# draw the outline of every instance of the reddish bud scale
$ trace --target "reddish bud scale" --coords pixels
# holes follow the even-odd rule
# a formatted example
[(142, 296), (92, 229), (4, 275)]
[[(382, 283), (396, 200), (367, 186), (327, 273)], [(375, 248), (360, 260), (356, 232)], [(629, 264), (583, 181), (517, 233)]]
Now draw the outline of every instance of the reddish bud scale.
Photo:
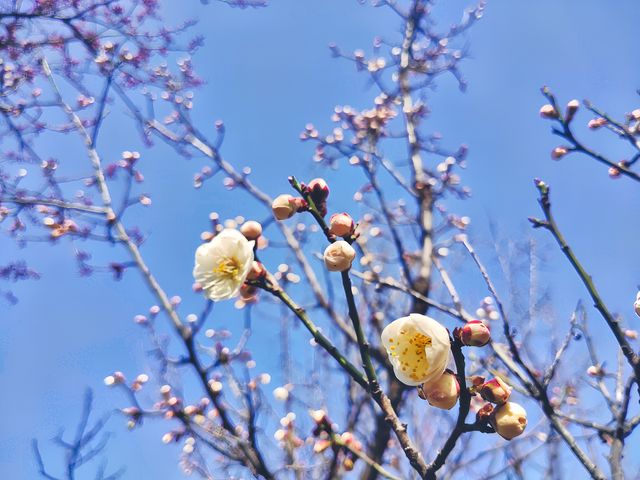
[(454, 330), (454, 336), (460, 340), (465, 346), (474, 346), (478, 347), (486, 345), (490, 341), (491, 337), (489, 327), (480, 320), (473, 320), (468, 322), (465, 326)]
[(479, 387), (478, 391), (484, 400), (500, 405), (506, 403), (510, 396), (512, 388), (499, 378), (493, 378)]

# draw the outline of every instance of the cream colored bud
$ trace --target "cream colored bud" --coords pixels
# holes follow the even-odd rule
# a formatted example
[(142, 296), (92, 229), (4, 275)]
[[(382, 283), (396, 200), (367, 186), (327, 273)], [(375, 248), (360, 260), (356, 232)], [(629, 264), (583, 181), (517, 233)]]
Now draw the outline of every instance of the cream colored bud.
[(330, 227), (329, 229), (332, 234), (341, 237), (349, 236), (353, 234), (355, 230), (355, 224), (352, 218), (349, 214), (345, 213), (338, 213), (331, 216), (330, 221)]
[(244, 223), (240, 228), (240, 232), (249, 240), (257, 240), (262, 234), (262, 226), (259, 222), (250, 220)]
[(496, 377), (480, 386), (479, 391), (480, 394), (484, 400), (500, 405), (506, 403), (510, 396), (512, 390), (504, 381), (497, 377)]
[(567, 148), (563, 146), (558, 146), (552, 150), (551, 156), (554, 160), (558, 160), (565, 156), (568, 152)]
[(546, 104), (541, 107), (540, 112), (540, 116), (543, 118), (550, 119), (554, 119), (558, 117), (558, 113), (554, 107), (550, 104)]
[(285, 220), (292, 217), (297, 211), (295, 199), (292, 195), (286, 194), (282, 194), (275, 198), (272, 204), (272, 210), (276, 219), (281, 220)]
[(445, 410), (450, 410), (457, 403), (460, 393), (460, 386), (455, 374), (448, 370), (438, 378), (421, 386), (422, 393), (430, 405)]
[(588, 123), (588, 128), (593, 130), (598, 129), (605, 125), (607, 122), (607, 120), (601, 117), (600, 117), (592, 119)]
[(634, 310), (637, 316), (638, 315), (640, 318), (640, 294), (639, 292), (638, 297), (634, 303)]
[(526, 428), (527, 422), (527, 414), (525, 409), (517, 403), (512, 402), (508, 402), (495, 408), (490, 418), (490, 422), (498, 434), (504, 438), (510, 440), (522, 434)]
[(337, 271), (342, 272), (350, 269), (352, 263), (356, 256), (356, 252), (348, 242), (340, 240), (329, 245), (324, 252), (324, 261), (326, 266), (329, 271)]

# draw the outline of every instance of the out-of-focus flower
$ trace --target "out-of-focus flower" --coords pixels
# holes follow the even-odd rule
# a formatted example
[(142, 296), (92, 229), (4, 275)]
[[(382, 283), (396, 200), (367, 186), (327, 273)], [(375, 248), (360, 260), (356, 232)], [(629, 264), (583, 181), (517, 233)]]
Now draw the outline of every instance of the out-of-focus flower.
[(356, 252), (348, 242), (340, 240), (331, 244), (325, 249), (323, 257), (324, 257), (324, 263), (329, 271), (337, 271), (341, 272), (347, 270), (351, 267), (352, 263), (356, 256)]
[(244, 223), (240, 228), (240, 232), (249, 240), (257, 240), (262, 234), (262, 225), (256, 221), (251, 220)]
[(638, 292), (634, 304), (634, 310), (637, 316), (638, 315), (640, 318), (640, 292)]
[(522, 434), (526, 428), (527, 422), (527, 414), (525, 409), (519, 404), (512, 402), (508, 402), (496, 407), (490, 417), (490, 422), (498, 434), (504, 438), (510, 440)]
[(587, 374), (594, 377), (601, 376), (605, 373), (604, 372), (601, 366), (595, 365), (590, 365), (587, 370)]
[(238, 230), (224, 229), (209, 242), (202, 245), (196, 250), (195, 263), (193, 274), (196, 281), (203, 289), (207, 297), (214, 301), (232, 298), (238, 294), (252, 267), (254, 256), (253, 251), (254, 241), (248, 241)]
[(463, 327), (455, 329), (454, 334), (465, 346), (475, 346), (477, 347), (486, 345), (490, 341), (491, 337), (489, 328), (485, 323), (480, 320), (472, 320), (468, 322)]
[(287, 400), (289, 396), (289, 391), (284, 387), (278, 387), (273, 390), (273, 394), (276, 400), (283, 401)]
[(418, 314), (411, 314), (396, 320), (386, 326), (381, 335), (382, 342), (387, 352), (396, 376), (401, 382), (411, 386), (416, 386), (433, 381), (442, 375), (449, 360), (451, 348), (447, 329), (435, 320), (429, 317)]
[(432, 406), (446, 410), (450, 410), (456, 404), (460, 394), (460, 386), (457, 378), (455, 374), (447, 369), (440, 377), (428, 383), (422, 385), (419, 390), (422, 394), (421, 396)]
[(484, 400), (500, 405), (506, 403), (510, 396), (512, 390), (503, 380), (497, 377), (486, 382), (477, 389)]
[(298, 210), (299, 207), (298, 202), (292, 195), (286, 194), (282, 194), (275, 198), (272, 203), (272, 210), (274, 215), (276, 219), (281, 220), (285, 220), (292, 217)]
[(339, 237), (343, 237), (348, 236), (353, 234), (355, 230), (355, 224), (352, 218), (349, 214), (345, 213), (338, 213), (331, 216), (330, 221), (330, 233)]

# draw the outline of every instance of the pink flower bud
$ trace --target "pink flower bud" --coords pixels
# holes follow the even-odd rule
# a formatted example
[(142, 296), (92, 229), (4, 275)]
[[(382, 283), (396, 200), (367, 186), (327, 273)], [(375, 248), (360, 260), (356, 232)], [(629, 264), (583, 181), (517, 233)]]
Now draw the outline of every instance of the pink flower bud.
[(621, 174), (621, 172), (618, 168), (614, 167), (610, 167), (608, 170), (608, 174), (610, 178), (615, 179), (619, 178)]
[(466, 323), (464, 327), (455, 329), (454, 334), (465, 346), (474, 346), (478, 347), (486, 345), (490, 341), (491, 337), (489, 327), (480, 320), (473, 320)]
[(456, 404), (460, 394), (460, 386), (455, 374), (447, 369), (440, 377), (428, 383), (423, 384), (420, 388), (423, 397), (432, 406), (446, 410), (450, 410)]
[(558, 113), (554, 107), (550, 104), (546, 104), (541, 107), (540, 112), (540, 116), (543, 118), (549, 119), (553, 119), (558, 118)]
[(240, 232), (249, 240), (257, 240), (262, 234), (262, 226), (259, 222), (255, 221), (246, 221), (240, 228)]
[(560, 159), (568, 153), (568, 149), (566, 147), (562, 146), (558, 146), (552, 150), (551, 156), (553, 160), (558, 160)]
[(500, 405), (506, 403), (510, 396), (512, 389), (502, 380), (496, 377), (483, 384), (478, 390), (483, 399), (490, 402)]
[(607, 120), (601, 117), (599, 117), (593, 119), (588, 122), (588, 128), (593, 130), (598, 129), (607, 124)]
[(349, 236), (353, 234), (355, 230), (355, 224), (353, 220), (349, 214), (345, 213), (338, 213), (331, 216), (330, 221), (330, 232), (334, 235), (341, 237)]
[(324, 202), (328, 198), (330, 190), (327, 183), (324, 179), (320, 178), (312, 179), (307, 186), (310, 194), (315, 202), (318, 203)]
[(356, 253), (352, 246), (347, 241), (340, 240), (329, 245), (324, 252), (324, 261), (326, 266), (329, 271), (337, 271), (341, 272), (349, 269), (356, 255)]
[(640, 109), (636, 109), (632, 111), (630, 115), (635, 120), (640, 120)]
[(526, 410), (521, 406), (513, 402), (508, 402), (504, 404), (497, 406), (494, 410), (490, 418), (490, 423), (499, 435), (508, 440), (515, 438), (523, 433), (527, 424), (527, 417)]
[(566, 108), (567, 116), (568, 118), (572, 118), (575, 114), (579, 108), (580, 104), (579, 100), (575, 99), (574, 99), (570, 101), (569, 101)]
[(282, 194), (275, 198), (272, 204), (272, 210), (276, 219), (281, 220), (285, 220), (292, 217), (298, 210), (297, 205), (295, 199), (292, 195), (286, 194)]

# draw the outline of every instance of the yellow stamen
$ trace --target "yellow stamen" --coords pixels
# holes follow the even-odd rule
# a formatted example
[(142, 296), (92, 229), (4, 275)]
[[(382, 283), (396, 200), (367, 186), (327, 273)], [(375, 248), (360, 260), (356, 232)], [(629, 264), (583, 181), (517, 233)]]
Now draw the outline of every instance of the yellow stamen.
[(239, 261), (235, 257), (226, 258), (221, 260), (216, 268), (214, 268), (214, 272), (231, 279), (236, 279), (239, 275), (241, 270), (241, 266)]

